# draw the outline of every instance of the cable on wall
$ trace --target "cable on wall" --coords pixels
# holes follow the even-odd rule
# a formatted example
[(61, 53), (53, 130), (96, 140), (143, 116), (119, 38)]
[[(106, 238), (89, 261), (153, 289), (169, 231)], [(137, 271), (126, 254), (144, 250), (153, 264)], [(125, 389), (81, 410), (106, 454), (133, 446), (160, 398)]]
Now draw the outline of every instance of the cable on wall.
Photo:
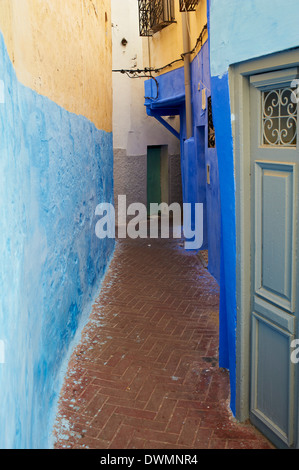
[(196, 41), (196, 43), (192, 50), (184, 53), (177, 59), (159, 68), (147, 67), (143, 69), (115, 69), (111, 72), (126, 74), (130, 78), (151, 78), (155, 81), (157, 88), (157, 93), (155, 98), (151, 97), (145, 97), (146, 99), (157, 100), (159, 96), (159, 85), (157, 79), (151, 73), (159, 73), (166, 68), (171, 67), (176, 63), (183, 61), (186, 55), (192, 55), (196, 50), (199, 44), (200, 44), (202, 48), (203, 43), (203, 39), (204, 35), (208, 28), (206, 23)]

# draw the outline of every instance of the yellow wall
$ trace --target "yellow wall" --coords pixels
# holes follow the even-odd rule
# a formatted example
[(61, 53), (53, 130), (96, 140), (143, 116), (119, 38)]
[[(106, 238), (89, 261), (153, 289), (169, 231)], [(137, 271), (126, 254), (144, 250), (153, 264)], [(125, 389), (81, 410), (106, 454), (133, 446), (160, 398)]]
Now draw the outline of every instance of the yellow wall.
[(112, 132), (112, 87), (111, 30), (111, 23), (110, 0), (0, 0), (0, 28), (4, 36), (10, 58), (14, 65), (18, 79), (25, 85), (31, 88), (40, 94), (46, 96), (69, 111), (86, 117), (94, 123), (97, 128)]
[[(174, 0), (175, 8), (175, 17), (176, 23), (171, 24), (144, 41), (148, 42), (149, 48), (145, 46), (145, 55), (144, 60), (150, 67), (159, 68), (179, 58), (183, 51), (182, 20), (182, 15), (179, 10), (179, 0)], [(207, 5), (206, 0), (200, 0), (195, 12), (189, 12), (190, 46), (191, 51), (194, 47), (197, 39), (207, 21)], [(165, 69), (160, 73), (164, 73), (168, 71), (182, 66), (184, 62), (178, 62), (170, 68)], [(207, 41), (208, 35), (206, 31), (203, 42)], [(194, 55), (198, 52), (199, 46), (191, 59), (193, 59)], [(150, 60), (149, 57), (149, 51), (150, 53)]]

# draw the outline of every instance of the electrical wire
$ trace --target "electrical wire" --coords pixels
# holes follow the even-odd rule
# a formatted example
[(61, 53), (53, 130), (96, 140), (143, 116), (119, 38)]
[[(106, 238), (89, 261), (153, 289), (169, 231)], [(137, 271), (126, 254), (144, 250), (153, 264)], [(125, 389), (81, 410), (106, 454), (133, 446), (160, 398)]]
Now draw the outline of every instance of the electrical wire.
[(115, 69), (111, 72), (126, 74), (130, 78), (151, 78), (155, 81), (157, 88), (157, 94), (155, 98), (151, 97), (145, 97), (146, 99), (157, 100), (159, 96), (159, 85), (157, 79), (151, 73), (159, 73), (163, 70), (167, 68), (171, 67), (176, 63), (183, 61), (186, 55), (192, 55), (196, 50), (199, 44), (200, 44), (202, 48), (203, 43), (203, 39), (204, 35), (208, 28), (207, 24), (205, 24), (201, 32), (196, 41), (196, 43), (192, 50), (181, 54), (180, 58), (177, 59), (159, 68), (147, 67), (143, 69)]

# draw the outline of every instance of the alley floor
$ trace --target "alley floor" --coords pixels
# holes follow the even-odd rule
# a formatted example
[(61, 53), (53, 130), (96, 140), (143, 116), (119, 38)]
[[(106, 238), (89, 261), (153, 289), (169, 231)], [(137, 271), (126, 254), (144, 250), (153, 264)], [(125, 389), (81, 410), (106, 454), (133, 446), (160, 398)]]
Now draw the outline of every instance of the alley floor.
[(126, 240), (117, 241), (115, 254), (88, 322), (82, 333), (82, 338), (72, 355), (61, 394), (58, 413), (54, 430), (55, 448), (94, 449), (269, 449), (274, 448), (252, 425), (236, 423), (229, 409), (229, 372), (218, 367), (218, 319), (219, 287), (198, 256), (184, 250), (182, 240)]

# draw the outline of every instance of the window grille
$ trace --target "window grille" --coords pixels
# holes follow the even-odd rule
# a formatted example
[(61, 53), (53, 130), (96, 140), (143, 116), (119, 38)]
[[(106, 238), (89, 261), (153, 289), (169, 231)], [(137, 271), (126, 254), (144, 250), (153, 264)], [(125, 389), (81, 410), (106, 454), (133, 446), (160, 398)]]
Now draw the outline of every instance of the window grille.
[(138, 0), (139, 12), (139, 26), (140, 36), (151, 36), (165, 27), (172, 23), (175, 23), (174, 8), (174, 0)]
[(262, 145), (281, 146), (292, 146), (296, 147), (297, 143), (297, 104), (293, 98), (293, 90), (288, 87), (280, 89), (275, 89), (262, 93)]
[(199, 0), (180, 0), (180, 11), (195, 11), (197, 6), (199, 2)]

